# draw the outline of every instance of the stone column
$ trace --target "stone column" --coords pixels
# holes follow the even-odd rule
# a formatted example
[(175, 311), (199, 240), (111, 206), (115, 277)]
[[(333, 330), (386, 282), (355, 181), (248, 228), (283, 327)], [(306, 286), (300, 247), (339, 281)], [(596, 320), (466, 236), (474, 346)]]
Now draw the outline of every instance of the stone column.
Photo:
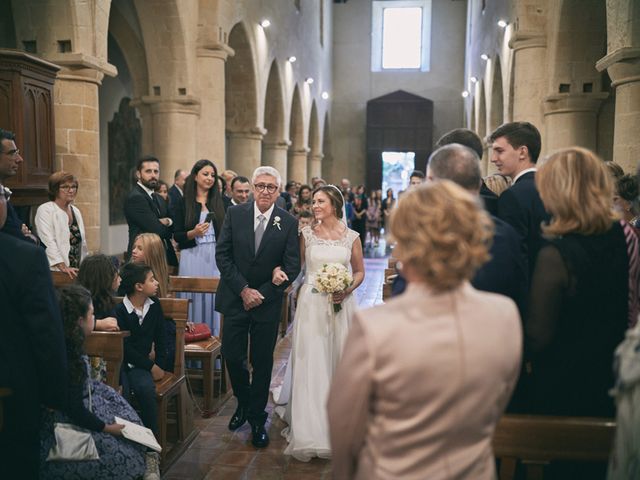
[(55, 165), (57, 170), (65, 170), (75, 175), (80, 183), (75, 204), (82, 213), (89, 252), (96, 252), (100, 250), (100, 181), (98, 88), (101, 84), (104, 73), (95, 69), (82, 67), (75, 65), (66, 65), (58, 74), (54, 87), (54, 111), (56, 152)]
[(197, 123), (197, 157), (209, 159), (214, 162), (220, 171), (226, 169), (225, 157), (225, 64), (228, 57), (234, 54), (233, 49), (222, 43), (217, 44), (197, 49), (197, 60), (198, 74), (196, 79), (198, 95), (201, 100), (200, 116)]
[(606, 69), (612, 81), (612, 87), (616, 89), (615, 104), (615, 114), (613, 160), (622, 166), (626, 173), (635, 173), (640, 157), (640, 136), (637, 129), (640, 124), (640, 47), (622, 47), (604, 57), (595, 66), (600, 71)]
[(281, 141), (283, 142), (263, 143), (262, 158), (262, 165), (275, 167), (275, 169), (279, 171), (283, 180), (287, 178), (287, 154), (289, 146), (289, 142)]
[(545, 133), (547, 151), (551, 152), (558, 149), (573, 146), (580, 146), (595, 151), (597, 147), (597, 114), (603, 101), (608, 97), (609, 93), (604, 92), (600, 93), (556, 94), (547, 97), (544, 101)]
[(508, 44), (513, 50), (513, 83), (514, 87), (513, 98), (513, 121), (527, 121), (533, 124), (541, 131), (543, 130), (543, 116), (542, 103), (545, 96), (547, 83), (546, 72), (546, 37), (542, 34), (523, 31), (516, 31)]
[(294, 180), (304, 184), (308, 182), (307, 164), (307, 160), (309, 149), (305, 147), (296, 149), (292, 148), (288, 150), (288, 166), (287, 170), (288, 174), (287, 180)]
[(253, 171), (261, 165), (262, 140), (267, 130), (257, 127), (249, 131), (233, 132), (228, 133), (229, 144), (228, 161), (227, 168), (235, 171), (240, 175), (251, 178)]
[(322, 171), (322, 162), (324, 155), (320, 153), (310, 153), (308, 159), (308, 174), (310, 178), (315, 177), (321, 177)]
[(200, 109), (199, 101), (194, 96), (167, 97), (156, 96), (143, 96), (140, 102), (150, 107), (153, 133), (153, 143), (151, 151), (144, 152), (147, 154), (152, 154), (160, 160), (160, 176), (169, 184), (173, 184), (173, 175), (176, 169), (190, 170), (193, 164), (199, 159), (196, 154), (196, 144), (194, 134)]

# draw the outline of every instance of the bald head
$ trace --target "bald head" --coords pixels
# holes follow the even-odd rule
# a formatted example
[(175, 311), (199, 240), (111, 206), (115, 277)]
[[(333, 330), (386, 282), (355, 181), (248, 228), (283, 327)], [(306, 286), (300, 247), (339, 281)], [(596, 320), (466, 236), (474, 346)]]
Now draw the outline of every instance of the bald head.
[(454, 143), (439, 148), (431, 155), (428, 161), (427, 172), (427, 176), (430, 180), (445, 179), (449, 180), (468, 190), (477, 194), (479, 192), (481, 181), (480, 161), (476, 152), (468, 147)]

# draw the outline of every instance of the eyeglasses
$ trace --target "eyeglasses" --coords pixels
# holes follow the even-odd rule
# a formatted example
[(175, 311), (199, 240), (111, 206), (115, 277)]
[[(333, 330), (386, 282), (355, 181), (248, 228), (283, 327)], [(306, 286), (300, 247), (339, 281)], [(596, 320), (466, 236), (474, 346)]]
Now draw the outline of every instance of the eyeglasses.
[(69, 191), (76, 191), (78, 190), (78, 186), (76, 185), (63, 185), (59, 187), (60, 190)]
[(15, 158), (19, 156), (20, 152), (19, 148), (5, 152), (0, 152), (10, 157)]
[(265, 184), (261, 183), (259, 184), (255, 184), (254, 187), (258, 192), (263, 192), (266, 190), (269, 194), (273, 194), (278, 188), (278, 186), (271, 184)]

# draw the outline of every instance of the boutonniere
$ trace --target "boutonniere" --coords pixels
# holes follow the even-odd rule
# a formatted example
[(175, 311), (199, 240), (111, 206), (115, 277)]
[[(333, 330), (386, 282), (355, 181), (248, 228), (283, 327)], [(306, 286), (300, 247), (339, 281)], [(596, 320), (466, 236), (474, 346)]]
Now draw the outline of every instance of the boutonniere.
[(274, 226), (278, 228), (278, 230), (281, 230), (280, 222), (281, 218), (279, 216), (275, 216), (274, 218), (273, 225)]

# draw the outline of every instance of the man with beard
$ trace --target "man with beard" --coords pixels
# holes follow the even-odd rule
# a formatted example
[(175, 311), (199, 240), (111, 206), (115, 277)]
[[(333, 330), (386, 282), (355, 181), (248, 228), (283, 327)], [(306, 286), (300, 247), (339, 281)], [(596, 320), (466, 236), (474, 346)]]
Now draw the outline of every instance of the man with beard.
[(127, 253), (129, 259), (136, 236), (142, 233), (155, 233), (164, 241), (168, 265), (178, 266), (177, 258), (171, 242), (173, 220), (168, 217), (160, 217), (160, 207), (154, 191), (158, 184), (159, 178), (159, 160), (152, 156), (145, 156), (138, 160), (136, 170), (137, 183), (129, 194), (124, 204), (124, 210), (129, 229), (129, 239)]

